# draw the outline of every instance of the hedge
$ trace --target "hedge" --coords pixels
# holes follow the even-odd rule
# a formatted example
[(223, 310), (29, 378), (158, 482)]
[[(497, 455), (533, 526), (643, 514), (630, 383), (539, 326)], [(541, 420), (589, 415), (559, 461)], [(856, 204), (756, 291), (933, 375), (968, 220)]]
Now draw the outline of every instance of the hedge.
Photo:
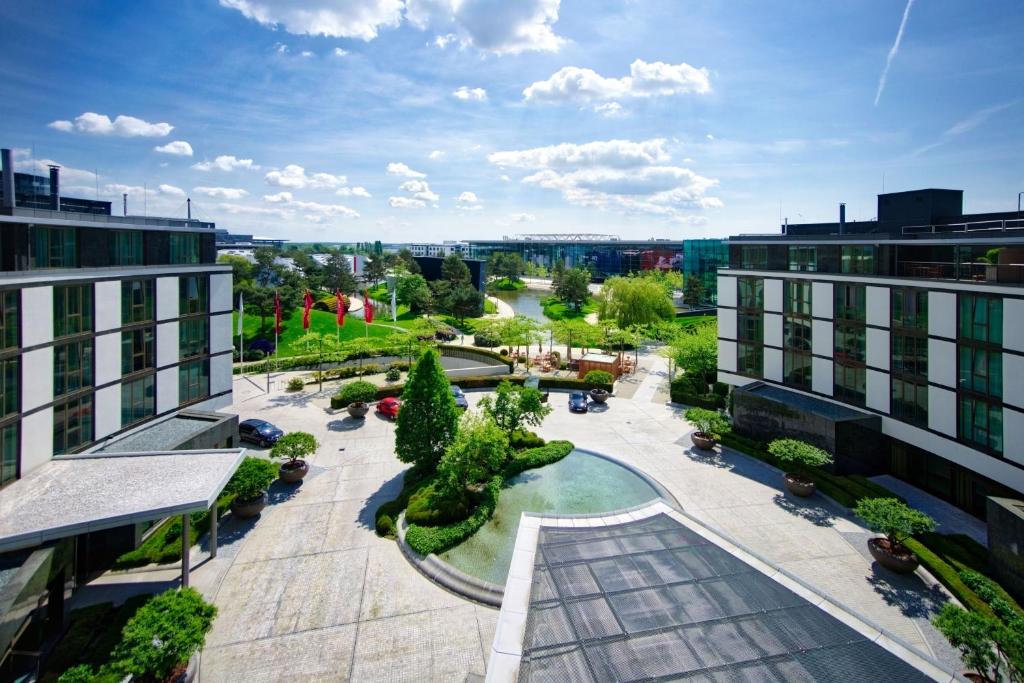
[[(496, 375), (494, 376), (473, 376), (454, 378), (449, 382), (464, 389), (483, 389), (496, 388), (502, 381), (507, 381), (515, 385), (522, 385), (526, 377), (519, 375)], [(586, 391), (596, 388), (611, 392), (612, 385), (589, 382), (572, 378), (545, 377), (540, 379), (539, 385), (540, 389), (564, 389)], [(405, 385), (392, 385), (378, 389), (377, 400), (390, 396), (400, 396)], [(332, 407), (336, 407), (332, 402)]]
[(500, 362), (505, 365), (511, 370), (513, 369), (513, 363), (509, 358), (498, 353), (485, 349), (447, 344), (440, 344), (436, 346), (441, 356), (445, 355), (444, 351), (447, 350), (459, 352), (467, 352), (473, 355), (484, 356)]
[(409, 499), (420, 487), (432, 482), (434, 478), (433, 473), (424, 473), (414, 466), (405, 472), (403, 480), (403, 488), (396, 499), (381, 504), (375, 512), (375, 529), (379, 536), (395, 537), (395, 521), (400, 513), (407, 507)]
[(554, 440), (543, 446), (524, 450), (513, 454), (506, 466), (504, 471), (505, 477), (512, 477), (526, 470), (541, 467), (559, 461), (568, 455), (574, 448), (574, 444), (568, 441), (560, 440)]

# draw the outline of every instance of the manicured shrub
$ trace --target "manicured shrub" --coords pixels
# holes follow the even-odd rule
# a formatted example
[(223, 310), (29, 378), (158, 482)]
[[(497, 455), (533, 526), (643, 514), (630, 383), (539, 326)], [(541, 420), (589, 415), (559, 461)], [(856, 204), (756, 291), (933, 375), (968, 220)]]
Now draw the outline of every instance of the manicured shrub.
[(454, 523), (465, 519), (470, 515), (471, 502), (465, 489), (456, 490), (437, 480), (418, 489), (409, 499), (406, 511), (406, 519), (409, 524), (417, 524), (425, 526), (436, 526)]
[(302, 378), (298, 377), (293, 377), (288, 381), (287, 386), (287, 391), (296, 392), (301, 391), (305, 388), (305, 383)]
[(885, 535), (894, 550), (903, 544), (906, 539), (916, 534), (933, 530), (935, 526), (934, 520), (926, 514), (910, 507), (895, 498), (865, 498), (858, 502), (853, 511), (871, 530)]
[(478, 332), (474, 337), (474, 345), (479, 347), (490, 348), (498, 347), (501, 343), (499, 338), (486, 332)]
[(417, 464), (433, 471), (456, 435), (459, 415), (437, 352), (432, 349), (426, 349), (410, 373), (402, 394), (402, 409), (398, 414), (395, 435), (395, 453), (402, 462)]
[(512, 435), (510, 442), (511, 449), (520, 450), (528, 448), (537, 448), (545, 445), (545, 440), (532, 431), (522, 430), (517, 430)]
[(688, 408), (684, 414), (685, 419), (694, 425), (695, 429), (699, 435), (706, 435), (717, 440), (723, 434), (729, 432), (731, 429), (729, 422), (716, 411), (706, 409), (698, 407)]
[(583, 379), (586, 382), (597, 384), (613, 384), (615, 378), (611, 373), (601, 370), (591, 370), (586, 373)]
[(92, 683), (96, 675), (91, 666), (87, 664), (81, 664), (65, 671), (58, 679), (58, 683)]
[(391, 516), (387, 514), (380, 514), (375, 521), (375, 530), (378, 536), (385, 537), (394, 537), (396, 532), (395, 523)]
[(277, 468), (272, 462), (259, 458), (245, 457), (225, 487), (224, 492), (242, 501), (249, 501), (258, 498), (269, 486), (277, 476)]
[(1019, 670), (1013, 675), (1014, 663), (1003, 658), (1007, 649), (1003, 644), (1017, 644), (1022, 636), (1018, 634), (1011, 634), (1005, 626), (997, 620), (976, 612), (970, 612), (947, 602), (933, 622), (954, 648), (960, 652), (961, 658), (969, 670), (980, 674), (985, 681), (1002, 681), (1010, 669), (1009, 680), (1019, 680)]
[(561, 440), (555, 440), (541, 447), (533, 448), (513, 453), (505, 467), (505, 477), (512, 477), (526, 470), (544, 466), (558, 461), (567, 456), (575, 447), (572, 442)]
[(716, 381), (712, 387), (712, 393), (723, 398), (729, 395), (729, 385), (726, 383)]
[(489, 413), (466, 412), (459, 421), (458, 430), (454, 440), (448, 447), (438, 466), (439, 475), (449, 493), (454, 496), (461, 497), (467, 488), (485, 481), (501, 470), (509, 454), (508, 436)]
[(396, 367), (391, 367), (386, 371), (385, 376), (385, 380), (392, 382), (398, 381), (401, 377), (401, 371)]
[(194, 588), (169, 589), (153, 598), (137, 611), (124, 627), (121, 641), (112, 652), (112, 667), (133, 677), (163, 680), (176, 668), (185, 664), (194, 653), (202, 647), (218, 609), (206, 602)]
[(284, 459), (293, 464), (298, 460), (313, 454), (320, 446), (312, 434), (300, 431), (287, 433), (278, 440), (272, 448), (270, 454), (272, 458)]
[(430, 527), (410, 523), (405, 537), (406, 541), (413, 550), (422, 555), (443, 552), (457, 545), (473, 534), (490, 519), (496, 506), (503, 478), (500, 474), (490, 480), (484, 489), (478, 505), (469, 517), (462, 521), (454, 524)]
[(794, 466), (811, 467), (819, 467), (829, 464), (833, 461), (831, 454), (806, 442), (794, 439), (787, 438), (774, 440), (768, 444), (768, 452), (775, 456), (782, 464), (790, 468)]
[(359, 402), (369, 402), (375, 400), (377, 393), (377, 386), (361, 379), (343, 386), (331, 401), (332, 408), (340, 408), (347, 407), (349, 404)]

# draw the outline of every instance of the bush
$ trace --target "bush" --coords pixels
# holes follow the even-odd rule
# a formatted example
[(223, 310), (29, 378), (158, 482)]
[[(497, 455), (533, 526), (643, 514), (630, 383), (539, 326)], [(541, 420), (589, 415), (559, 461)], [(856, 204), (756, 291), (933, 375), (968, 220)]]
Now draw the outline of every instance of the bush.
[(729, 392), (729, 384), (715, 381), (712, 387), (712, 393), (716, 395), (724, 398), (728, 396)]
[(153, 598), (138, 610), (123, 628), (121, 642), (116, 646), (112, 655), (112, 668), (140, 678), (149, 677), (162, 681), (176, 668), (186, 663), (193, 654), (202, 647), (218, 609), (206, 602), (194, 588), (179, 589), (171, 589)]
[(293, 392), (302, 391), (305, 386), (304, 380), (299, 377), (293, 377), (288, 381), (287, 386), (287, 390)]
[(224, 492), (242, 501), (248, 501), (258, 498), (269, 486), (277, 476), (277, 467), (270, 461), (252, 457), (245, 457), (225, 487)]
[(708, 435), (715, 439), (719, 439), (721, 435), (730, 431), (731, 427), (726, 419), (721, 416), (718, 412), (698, 407), (693, 407), (685, 411), (684, 415), (685, 419), (693, 424), (696, 430), (699, 435)]
[(385, 379), (391, 382), (398, 381), (401, 377), (401, 371), (395, 367), (391, 367), (386, 371), (385, 375)]
[(266, 354), (263, 350), (251, 348), (245, 351), (245, 360), (250, 362), (263, 360), (266, 356)]
[(884, 534), (893, 548), (903, 545), (906, 539), (916, 534), (933, 530), (935, 526), (934, 520), (926, 514), (910, 507), (896, 498), (864, 498), (859, 501), (853, 510), (854, 514), (862, 520), (873, 531)]
[(430, 527), (454, 523), (466, 519), (470, 513), (471, 502), (465, 490), (457, 491), (435, 480), (431, 483), (420, 488), (409, 498), (406, 514), (406, 519), (409, 524), (417, 524)]
[(768, 446), (768, 452), (775, 456), (780, 462), (789, 467), (796, 465), (806, 467), (820, 467), (834, 462), (831, 454), (804, 441), (786, 438), (773, 440)]
[(670, 398), (672, 402), (713, 410), (724, 408), (726, 404), (726, 398), (716, 393), (708, 393), (708, 385), (699, 376), (685, 373), (676, 376), (670, 384)]
[(286, 459), (291, 463), (315, 453), (320, 446), (312, 434), (300, 431), (287, 433), (277, 441), (272, 448), (270, 454), (271, 458)]
[(575, 447), (572, 442), (561, 440), (555, 440), (542, 447), (533, 448), (514, 453), (505, 467), (505, 477), (512, 477), (526, 470), (544, 466), (558, 461), (567, 456)]
[(615, 378), (612, 374), (606, 371), (598, 370), (591, 370), (586, 373), (583, 379), (586, 382), (597, 384), (605, 384), (609, 385), (613, 384)]
[(545, 440), (532, 431), (520, 430), (516, 430), (512, 435), (510, 441), (511, 448), (518, 450), (522, 450), (528, 448), (536, 448), (544, 446), (546, 444)]
[(385, 537), (394, 537), (396, 531), (395, 526), (395, 522), (389, 514), (380, 514), (375, 521), (375, 530), (378, 536)]
[(410, 524), (406, 533), (406, 541), (413, 550), (422, 555), (443, 552), (457, 545), (473, 534), (490, 519), (496, 506), (503, 480), (502, 476), (496, 475), (487, 483), (477, 507), (468, 518), (458, 523), (442, 526), (427, 527), (416, 524)]
[(509, 354), (509, 350), (505, 348), (501, 348), (499, 352), (499, 355), (503, 357), (507, 357)]
[(478, 332), (474, 337), (474, 345), (479, 347), (490, 348), (498, 347), (501, 343), (499, 338), (485, 332)]
[(377, 393), (377, 386), (369, 382), (362, 380), (357, 380), (342, 387), (339, 392), (332, 397), (331, 402), (331, 406), (336, 409), (345, 407), (352, 403), (361, 402), (369, 402), (375, 400)]
[(446, 488), (450, 489), (452, 495), (457, 496), (463, 495), (467, 488), (485, 481), (501, 470), (509, 454), (509, 444), (505, 429), (496, 422), (495, 418), (486, 412), (465, 412), (460, 419), (454, 441), (448, 446), (438, 465), (438, 469)]
[(87, 664), (81, 664), (65, 671), (58, 679), (58, 683), (90, 683), (94, 680), (95, 674), (91, 666)]

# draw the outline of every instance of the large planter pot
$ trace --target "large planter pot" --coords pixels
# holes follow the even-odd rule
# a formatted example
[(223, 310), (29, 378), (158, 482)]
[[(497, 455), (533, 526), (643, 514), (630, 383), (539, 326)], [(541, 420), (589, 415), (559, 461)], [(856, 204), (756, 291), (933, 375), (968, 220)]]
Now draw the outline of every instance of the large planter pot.
[(908, 549), (899, 546), (894, 553), (887, 538), (873, 538), (868, 541), (869, 552), (879, 565), (896, 573), (903, 574), (913, 573), (917, 568), (919, 564), (917, 557)]
[(365, 417), (369, 410), (369, 404), (364, 402), (354, 402), (347, 405), (347, 410), (350, 416), (357, 419)]
[(603, 404), (608, 400), (609, 394), (606, 390), (600, 389), (591, 389), (589, 393), (592, 400), (599, 404)]
[(706, 450), (713, 450), (716, 442), (712, 436), (696, 432), (691, 432), (691, 438), (693, 445), (699, 449)]
[(800, 475), (789, 473), (783, 475), (784, 486), (788, 492), (800, 497), (810, 497), (816, 492), (815, 482)]
[(299, 482), (305, 477), (309, 470), (309, 466), (306, 461), (301, 459), (294, 461), (294, 467), (291, 462), (286, 462), (281, 465), (279, 469), (279, 477), (282, 482), (289, 484), (293, 484)]
[(240, 501), (236, 498), (230, 505), (230, 509), (233, 515), (241, 519), (246, 519), (256, 517), (266, 507), (268, 500), (266, 492), (262, 492), (258, 498), (246, 501)]

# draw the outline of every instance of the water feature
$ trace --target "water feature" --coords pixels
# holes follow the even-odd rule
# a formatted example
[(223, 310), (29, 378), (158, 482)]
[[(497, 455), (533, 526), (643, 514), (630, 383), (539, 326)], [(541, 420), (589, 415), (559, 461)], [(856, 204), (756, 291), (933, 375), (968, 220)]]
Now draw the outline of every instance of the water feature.
[(544, 315), (541, 300), (551, 295), (547, 290), (526, 289), (515, 291), (494, 291), (493, 296), (509, 304), (514, 310), (516, 314), (520, 314), (542, 323), (548, 322), (548, 318)]
[(541, 468), (526, 471), (510, 480), (501, 492), (498, 505), (492, 518), (475, 534), (458, 546), (442, 554), (442, 559), (463, 572), (498, 585), (505, 583), (522, 512), (575, 514), (609, 512), (642, 504), (657, 498), (659, 494), (642, 477), (623, 466), (599, 456), (576, 450), (558, 462)]

